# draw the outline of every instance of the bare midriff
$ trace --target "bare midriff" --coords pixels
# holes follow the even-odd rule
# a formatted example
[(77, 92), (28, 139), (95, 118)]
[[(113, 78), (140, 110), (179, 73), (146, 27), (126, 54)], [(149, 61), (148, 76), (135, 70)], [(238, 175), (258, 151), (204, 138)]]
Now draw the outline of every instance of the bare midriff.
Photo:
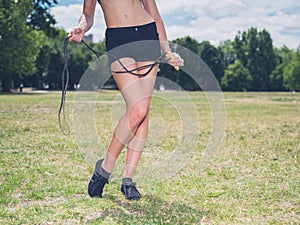
[(100, 3), (101, 6), (103, 11), (105, 20), (106, 22), (106, 26), (109, 28), (122, 27), (126, 27), (142, 25), (154, 22), (154, 20), (147, 12), (143, 7), (143, 6), (140, 0), (101, 0)]

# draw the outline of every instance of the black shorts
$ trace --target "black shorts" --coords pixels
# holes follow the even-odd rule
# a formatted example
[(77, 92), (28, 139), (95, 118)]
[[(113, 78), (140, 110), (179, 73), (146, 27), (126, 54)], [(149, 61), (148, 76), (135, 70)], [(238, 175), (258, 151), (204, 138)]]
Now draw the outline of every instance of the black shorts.
[(161, 54), (161, 50), (160, 46), (159, 39), (155, 22), (147, 24), (138, 26), (127, 27), (109, 28), (106, 29), (106, 48), (110, 64), (118, 59), (125, 58), (133, 58), (137, 62), (155, 61), (159, 58)]

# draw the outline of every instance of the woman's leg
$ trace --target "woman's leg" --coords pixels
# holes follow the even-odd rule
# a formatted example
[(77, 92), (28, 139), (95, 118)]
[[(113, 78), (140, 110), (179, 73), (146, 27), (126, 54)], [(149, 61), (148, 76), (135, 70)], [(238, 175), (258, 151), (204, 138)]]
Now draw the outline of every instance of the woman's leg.
[[(146, 79), (146, 77), (142, 78), (129, 74), (114, 74), (114, 78), (117, 84), (120, 91), (123, 96), (126, 103), (126, 113), (122, 116), (117, 125), (114, 131), (112, 139), (109, 145), (106, 157), (102, 164), (102, 168), (109, 173), (112, 173), (115, 163), (115, 162), (125, 145), (134, 140), (136, 140), (135, 136), (138, 135), (138, 137), (142, 138), (147, 135), (145, 135), (145, 130), (147, 130), (145, 124), (148, 124), (148, 120), (147, 117), (150, 105), (150, 101), (151, 95), (153, 88), (155, 77), (153, 77)], [(136, 68), (138, 66), (133, 59), (127, 58), (122, 60), (123, 64), (125, 64), (128, 69), (132, 68)], [(120, 69), (118, 63), (112, 63), (112, 70), (116, 71), (116, 70)], [(140, 126), (144, 127), (139, 131)], [(151, 75), (149, 74), (147, 77)]]
[[(124, 171), (123, 178), (132, 178), (141, 157), (142, 153), (147, 137), (148, 133), (149, 119), (150, 118), (149, 113), (150, 104), (156, 78), (158, 66), (151, 70), (151, 71), (147, 76), (139, 78), (140, 85), (141, 85), (144, 92), (144, 99), (146, 102), (148, 107), (148, 111), (146, 117), (138, 127), (134, 136), (129, 142), (127, 148), (126, 163)], [(137, 67), (151, 63), (150, 61), (146, 63), (137, 63)], [(140, 73), (144, 73), (147, 71), (140, 71)]]
[[(145, 94), (142, 86), (139, 77), (129, 74), (114, 74), (114, 78), (126, 102), (126, 112), (119, 121), (114, 131), (112, 139), (109, 145), (105, 159), (97, 161), (94, 173), (88, 185), (88, 192), (91, 197), (102, 197), (102, 192), (105, 184), (108, 183), (109, 177), (114, 167), (117, 158), (124, 147), (134, 136), (137, 132), (138, 126), (143, 123), (148, 113), (150, 102), (145, 99)], [(127, 199), (136, 199), (140, 198), (140, 194), (132, 184), (132, 181), (129, 186), (122, 186), (121, 192), (123, 192)], [(123, 63), (128, 69), (137, 67), (136, 63), (133, 59), (127, 58), (122, 60)], [(112, 63), (112, 70), (115, 71), (122, 68), (113, 68), (117, 63)]]

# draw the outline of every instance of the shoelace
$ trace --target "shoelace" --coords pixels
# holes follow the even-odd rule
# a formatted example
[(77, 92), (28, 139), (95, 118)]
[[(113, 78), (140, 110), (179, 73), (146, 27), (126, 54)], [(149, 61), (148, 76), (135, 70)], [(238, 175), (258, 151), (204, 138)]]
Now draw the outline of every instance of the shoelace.
[(122, 185), (126, 186), (129, 186), (136, 187), (136, 183), (134, 182), (130, 183), (126, 183)]

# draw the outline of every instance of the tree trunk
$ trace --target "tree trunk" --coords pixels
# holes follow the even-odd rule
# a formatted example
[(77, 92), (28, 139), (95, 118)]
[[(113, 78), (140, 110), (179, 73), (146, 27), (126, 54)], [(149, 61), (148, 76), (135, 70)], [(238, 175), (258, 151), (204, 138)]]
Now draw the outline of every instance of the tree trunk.
[(9, 78), (9, 76), (5, 76), (5, 75), (1, 77), (2, 85), (2, 92), (5, 93), (11, 93), (10, 86), (11, 82)]

